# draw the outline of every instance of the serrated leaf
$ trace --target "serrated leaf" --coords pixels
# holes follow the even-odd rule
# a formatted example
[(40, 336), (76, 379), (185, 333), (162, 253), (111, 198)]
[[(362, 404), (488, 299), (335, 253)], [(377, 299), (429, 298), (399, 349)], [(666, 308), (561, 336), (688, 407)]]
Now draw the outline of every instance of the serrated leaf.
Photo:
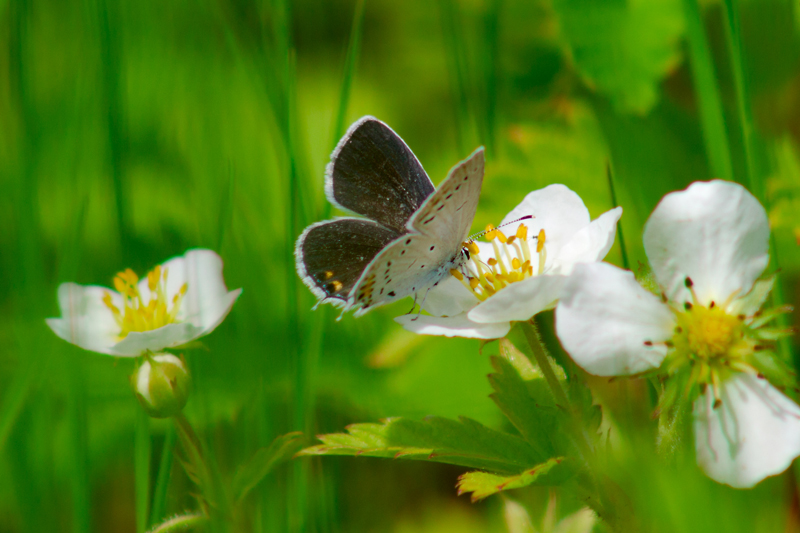
[(497, 372), (489, 376), (489, 380), (495, 392), (490, 396), (529, 444), (537, 451), (539, 462), (546, 460), (556, 454), (556, 447), (553, 437), (558, 434), (559, 420), (565, 414), (556, 404), (543, 377), (524, 380), (512, 364), (505, 359), (494, 357), (491, 361)]
[(373, 457), (400, 458), (445, 463), (509, 474), (517, 473), (541, 462), (541, 455), (522, 438), (494, 430), (468, 418), (453, 420), (436, 417), (430, 417), (420, 421), (398, 418), (388, 419), (379, 424), (373, 423), (354, 424), (347, 427), (348, 433), (329, 434), (318, 436), (322, 444), (303, 449), (298, 455), (358, 455)]
[(526, 470), (516, 475), (502, 476), (484, 472), (469, 472), (460, 476), (457, 486), (459, 495), (471, 492), (471, 499), (473, 503), (498, 492), (527, 486), (532, 484), (545, 485), (557, 485), (571, 476), (574, 471), (572, 462), (563, 457), (549, 459), (549, 460), (532, 468)]
[(677, 66), (680, 60), (680, 42), (685, 29), (684, 17), (679, 0), (557, 0), (552, 4), (559, 16), (563, 37), (571, 51), (575, 66), (590, 86), (607, 95), (619, 110), (646, 114), (658, 101), (658, 84), (664, 76)]
[(278, 437), (268, 446), (260, 449), (245, 463), (239, 467), (232, 483), (234, 501), (240, 501), (267, 475), (279, 464), (288, 459), (297, 452), (302, 445), (303, 437), (302, 432), (292, 432)]
[(526, 381), (543, 377), (541, 370), (536, 367), (525, 354), (518, 349), (510, 340), (504, 338), (499, 340), (500, 357), (508, 361), (517, 372), (522, 380)]

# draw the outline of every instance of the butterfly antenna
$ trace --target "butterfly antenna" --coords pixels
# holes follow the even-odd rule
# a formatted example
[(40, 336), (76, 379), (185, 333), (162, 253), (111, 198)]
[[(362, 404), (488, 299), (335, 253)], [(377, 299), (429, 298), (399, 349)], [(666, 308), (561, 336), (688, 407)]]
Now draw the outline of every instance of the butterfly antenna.
[(490, 231), (501, 228), (505, 226), (513, 224), (521, 221), (536, 218), (532, 215), (527, 215), (520, 218), (505, 223), (495, 228), (489, 229), (484, 230), (472, 235), (468, 238), (466, 242), (472, 242), (476, 239), (481, 237)]

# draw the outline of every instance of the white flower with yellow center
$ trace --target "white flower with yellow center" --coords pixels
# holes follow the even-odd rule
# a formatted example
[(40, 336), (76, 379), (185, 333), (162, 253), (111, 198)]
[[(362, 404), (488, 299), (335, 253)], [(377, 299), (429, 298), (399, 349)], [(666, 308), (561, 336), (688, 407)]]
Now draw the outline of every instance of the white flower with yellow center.
[(116, 356), (137, 357), (148, 351), (154, 352), (185, 344), (211, 332), (223, 321), (242, 290), (227, 291), (222, 275), (222, 259), (211, 250), (191, 250), (156, 267), (141, 280), (129, 268), (114, 278), (114, 290), (98, 286), (84, 286), (73, 283), (64, 283), (58, 287), (58, 298), (62, 317), (45, 320), (50, 328), (61, 338), (84, 349)]
[(737, 488), (751, 487), (768, 476), (783, 472), (800, 453), (800, 408), (768, 381), (784, 384), (791, 378), (789, 370), (772, 351), (774, 340), (791, 332), (767, 325), (786, 308), (760, 312), (775, 279), (757, 280), (768, 264), (769, 227), (765, 210), (747, 190), (735, 183), (716, 181), (693, 184), (686, 190), (665, 195), (645, 225), (644, 246), (663, 298), (659, 298), (639, 285), (631, 273), (604, 263), (578, 265), (566, 284), (556, 311), (556, 331), (563, 345), (577, 363), (590, 373), (607, 377), (653, 372), (667, 378), (659, 409), (670, 409), (680, 401), (692, 401), (697, 462), (709, 477)]
[(601, 261), (613, 245), (617, 223), (623, 211), (618, 207), (605, 213), (593, 221), (580, 197), (564, 185), (556, 184), (531, 193), (505, 217), (499, 229), (489, 228), (485, 236), (490, 242), (473, 242), (465, 244), (469, 259), (463, 267), (428, 293), (420, 304), (430, 315), (409, 314), (394, 319), (408, 330), (422, 334), (490, 339), (503, 337), (509, 332), (512, 322), (528, 320), (537, 313), (555, 306), (564, 282), (576, 263)]

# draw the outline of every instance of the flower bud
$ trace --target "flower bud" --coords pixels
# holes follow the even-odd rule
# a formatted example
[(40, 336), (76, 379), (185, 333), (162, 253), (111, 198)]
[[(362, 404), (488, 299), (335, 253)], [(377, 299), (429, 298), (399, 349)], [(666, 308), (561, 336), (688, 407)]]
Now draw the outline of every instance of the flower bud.
[(131, 377), (131, 383), (136, 397), (149, 415), (156, 418), (163, 418), (178, 415), (187, 402), (190, 378), (183, 360), (171, 354), (162, 353), (147, 357), (143, 363)]

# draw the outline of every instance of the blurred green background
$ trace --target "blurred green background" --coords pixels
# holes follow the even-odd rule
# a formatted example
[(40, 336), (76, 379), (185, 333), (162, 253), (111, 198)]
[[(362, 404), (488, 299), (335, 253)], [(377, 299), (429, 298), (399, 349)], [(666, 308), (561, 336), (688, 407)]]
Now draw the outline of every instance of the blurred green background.
[[(800, 3), (796, 0), (705, 1), (683, 0), (439, 0), (435, 2), (240, 0), (108, 1), (0, 0), (0, 532), (83, 531), (133, 532), (192, 507), (191, 486), (177, 461), (161, 466), (174, 438), (168, 423), (144, 418), (127, 384), (135, 363), (82, 351), (55, 338), (43, 318), (58, 315), (56, 288), (63, 281), (110, 286), (114, 273), (129, 266), (140, 274), (191, 247), (210, 247), (224, 257), (226, 285), (245, 291), (224, 324), (187, 356), (195, 382), (187, 411), (224, 476), (282, 432), (339, 432), (346, 424), (391, 416), (462, 415), (511, 431), (488, 396), (489, 355), (498, 349), (475, 341), (415, 337), (391, 321), (408, 310), (409, 300), (354, 320), (324, 306), (312, 313), (313, 298), (295, 275), (292, 244), (305, 225), (332, 215), (323, 195), (323, 174), (330, 152), (348, 124), (367, 113), (390, 124), (415, 152), (435, 183), (480, 143), (487, 147), (487, 170), (475, 230), (499, 221), (529, 190), (564, 182), (582, 196), (593, 216), (621, 204), (624, 256), (618, 241), (607, 260), (634, 268), (646, 261), (641, 242), (642, 225), (662, 195), (697, 180), (720, 177), (743, 182), (766, 204), (774, 232), (772, 269), (782, 269), (779, 300), (800, 304)], [(501, 496), (473, 505), (454, 491), (459, 468), (374, 459), (328, 458), (292, 461), (269, 476), (247, 500), (245, 523), (255, 531), (383, 532), (505, 531)], [(797, 480), (793, 472), (748, 491), (734, 491), (703, 478), (692, 464), (666, 467), (654, 460), (650, 414), (641, 404), (641, 383), (596, 381), (597, 397), (616, 424), (643, 438), (618, 445), (619, 478), (637, 514), (663, 531), (797, 531), (800, 526)], [(537, 524), (549, 492), (531, 487), (509, 495), (526, 502)], [(163, 508), (151, 508), (159, 472), (171, 472)], [(560, 515), (577, 509), (580, 503), (563, 498)]]

